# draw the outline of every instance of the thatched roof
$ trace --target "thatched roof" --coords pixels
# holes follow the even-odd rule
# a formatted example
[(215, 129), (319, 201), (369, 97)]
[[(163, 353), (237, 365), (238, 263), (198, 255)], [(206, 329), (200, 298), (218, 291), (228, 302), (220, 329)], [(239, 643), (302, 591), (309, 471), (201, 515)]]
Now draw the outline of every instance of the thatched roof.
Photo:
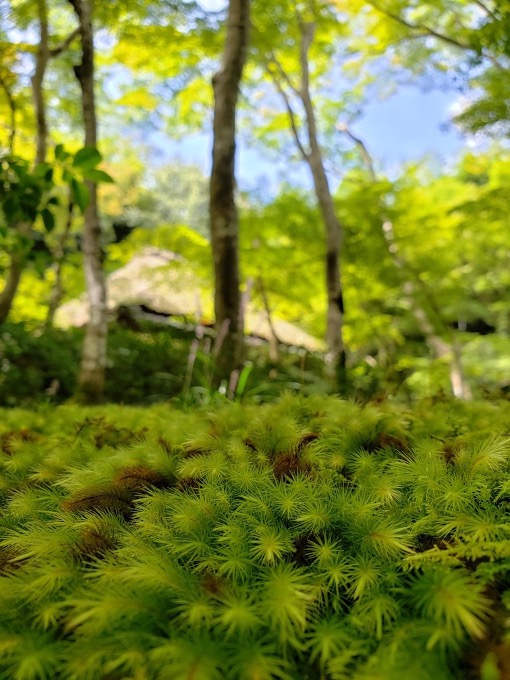
[[(184, 259), (173, 252), (149, 246), (133, 257), (131, 261), (108, 276), (107, 283), (108, 296), (107, 307), (109, 312), (114, 313), (121, 306), (139, 305), (164, 315), (185, 317), (191, 321), (199, 321), (205, 318), (212, 318), (212, 302), (210, 293), (206, 293), (207, 282), (200, 281)], [(323, 348), (321, 341), (313, 337), (295, 325), (277, 318), (273, 317), (270, 324), (266, 313), (256, 309), (249, 303), (245, 315), (246, 333), (268, 340), (274, 339), (271, 324), (278, 340), (284, 344), (306, 348), (311, 351), (317, 351)], [(56, 315), (56, 324), (62, 327), (81, 327), (88, 322), (88, 311), (85, 294), (78, 298), (70, 301), (61, 306)]]

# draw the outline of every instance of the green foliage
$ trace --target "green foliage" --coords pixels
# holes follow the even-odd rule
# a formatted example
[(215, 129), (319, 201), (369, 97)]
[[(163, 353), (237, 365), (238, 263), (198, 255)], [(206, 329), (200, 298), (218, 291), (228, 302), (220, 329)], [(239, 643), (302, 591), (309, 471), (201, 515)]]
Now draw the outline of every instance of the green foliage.
[(7, 229), (13, 229), (24, 223), (33, 224), (38, 216), (42, 217), (46, 231), (52, 231), (54, 224), (54, 218), (49, 206), (58, 202), (55, 196), (49, 196), (53, 186), (53, 169), (49, 164), (41, 163), (31, 170), (29, 163), (19, 157), (3, 156), (0, 160), (0, 204), (2, 220), (0, 220), (0, 234), (5, 235)]
[[(109, 402), (146, 404), (176, 399), (187, 405), (208, 404), (227, 401), (226, 390), (221, 393), (210, 389), (210, 367), (214, 360), (211, 354), (211, 339), (207, 336), (198, 343), (193, 329), (155, 329), (149, 326), (136, 332), (112, 324), (109, 334), (105, 397)], [(5, 323), (0, 330), (0, 406), (30, 406), (42, 401), (63, 402), (72, 396), (78, 371), (83, 333), (81, 329), (60, 330), (31, 328), (21, 323)], [(301, 370), (303, 358), (296, 354), (283, 352), (277, 367), (267, 358), (267, 348), (254, 347), (250, 349), (248, 367), (241, 373), (235, 394), (237, 400), (269, 401), (275, 399), (284, 389), (307, 392), (321, 389), (322, 384), (315, 374), (320, 374), (321, 358), (310, 356), (306, 364), (313, 364), (313, 372)]]
[(288, 395), (268, 406), (225, 404), (217, 408), (184, 412), (162, 405), (143, 410), (124, 407), (46, 407), (34, 412), (4, 411), (0, 427), (0, 603), (3, 612), (0, 637), (0, 677), (25, 679), (166, 678), (298, 679), (406, 678), (459, 680), (477, 673), (503, 680), (497, 669), (508, 654), (509, 583), (508, 512), (510, 477), (508, 438), (502, 436), (510, 415), (508, 404), (420, 404), (412, 412), (387, 404), (363, 406), (322, 396), (299, 398)]

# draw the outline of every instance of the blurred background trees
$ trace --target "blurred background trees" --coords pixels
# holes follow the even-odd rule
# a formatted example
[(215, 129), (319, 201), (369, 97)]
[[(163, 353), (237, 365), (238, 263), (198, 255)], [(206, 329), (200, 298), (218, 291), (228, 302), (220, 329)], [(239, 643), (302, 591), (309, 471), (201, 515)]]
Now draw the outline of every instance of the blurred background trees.
[[(363, 398), (385, 395), (409, 400), (422, 395), (503, 396), (510, 386), (509, 212), (510, 151), (508, 147), (510, 43), (510, 6), (507, 2), (444, 0), (430, 2), (310, 0), (291, 8), (287, 3), (252, 0), (250, 41), (239, 91), (235, 198), (239, 219), (239, 296), (232, 297), (234, 307), (245, 314), (247, 349), (237, 375), (239, 399), (248, 392), (267, 399), (282, 389), (334, 391)], [(219, 365), (215, 344), (213, 251), (218, 245), (210, 239), (209, 198), (214, 103), (212, 77), (219, 69), (226, 35), (228, 2), (121, 1), (116, 3), (6, 0), (0, 3), (0, 403), (13, 404), (29, 399), (65, 399), (87, 381), (78, 369), (84, 326), (95, 327), (96, 347), (85, 345), (95, 377), (87, 398), (138, 401), (173, 398), (205, 400), (228, 391), (233, 365)], [(439, 161), (432, 156), (395, 163), (375, 154), (378, 138), (359, 132), (364, 114), (379, 98), (410, 86), (451, 93), (449, 130), (457, 133), (459, 151)], [(77, 77), (85, 65), (78, 11), (91, 10), (95, 54), (94, 87), (100, 144), (92, 134), (83, 136), (84, 92)], [(217, 200), (215, 213), (224, 220), (229, 201)], [(104, 343), (107, 319), (113, 336), (106, 355)], [(83, 297), (88, 286), (99, 292), (90, 303)], [(20, 376), (29, 371), (28, 390), (21, 389)], [(427, 113), (415, 109), (416, 128)], [(97, 185), (98, 217), (93, 212)]]

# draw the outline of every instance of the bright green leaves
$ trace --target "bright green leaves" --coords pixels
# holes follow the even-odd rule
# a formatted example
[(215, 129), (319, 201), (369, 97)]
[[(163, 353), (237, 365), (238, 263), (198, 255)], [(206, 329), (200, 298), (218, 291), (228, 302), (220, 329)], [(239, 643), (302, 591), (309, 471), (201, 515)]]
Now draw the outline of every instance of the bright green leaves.
[(99, 151), (94, 146), (85, 146), (78, 150), (74, 155), (66, 151), (62, 145), (58, 145), (55, 149), (55, 159), (58, 161), (63, 181), (68, 184), (71, 194), (73, 202), (77, 205), (81, 212), (84, 213), (89, 202), (90, 198), (90, 190), (86, 183), (91, 182), (95, 184), (104, 183), (113, 183), (114, 181), (110, 175), (104, 171), (96, 167), (102, 162), (102, 157)]
[(112, 183), (113, 179), (105, 172), (97, 168), (102, 159), (100, 154), (95, 147), (85, 147), (79, 150), (74, 155), (65, 150), (64, 145), (60, 144), (55, 147), (53, 163), (46, 162), (37, 164), (33, 169), (25, 159), (8, 156), (0, 158), (0, 205), (5, 221), (4, 225), (0, 219), (0, 227), (5, 233), (7, 228), (17, 228), (23, 224), (33, 225), (39, 216), (47, 234), (52, 232), (56, 225), (55, 209), (60, 205), (58, 187), (63, 183), (68, 185), (73, 201), (83, 214), (90, 198), (86, 182), (103, 183)]
[(322, 669), (325, 668), (326, 664), (332, 659), (342, 653), (342, 651), (351, 647), (354, 640), (352, 632), (346, 625), (341, 616), (335, 616), (330, 618), (326, 618), (316, 622), (311, 628), (309, 635), (309, 644), (311, 652), (311, 661), (318, 660)]
[(222, 598), (220, 607), (217, 617), (217, 623), (224, 628), (228, 637), (236, 636), (250, 632), (255, 630), (264, 624), (255, 600), (249, 596), (248, 592), (241, 592), (238, 594), (230, 594)]
[(282, 641), (295, 639), (296, 631), (305, 629), (307, 620), (307, 613), (314, 599), (314, 589), (310, 584), (303, 570), (294, 567), (290, 564), (280, 563), (270, 570), (262, 574), (259, 583), (262, 610), (266, 612), (266, 616)]
[(90, 198), (90, 193), (86, 184), (75, 177), (71, 176), (68, 176), (72, 199), (76, 204), (82, 213), (84, 213), (89, 202)]
[(24, 223), (33, 224), (42, 210), (46, 210), (44, 224), (49, 226), (49, 232), (54, 226), (51, 220), (49, 206), (50, 193), (53, 188), (53, 169), (48, 163), (40, 164), (31, 169), (27, 161), (17, 157), (5, 156), (0, 159), (0, 205), (5, 221), (5, 226), (12, 228)]
[(290, 535), (282, 530), (277, 531), (266, 526), (259, 526), (255, 532), (255, 536), (252, 540), (252, 547), (251, 552), (253, 557), (264, 564), (273, 564), (281, 560), (284, 555), (292, 551), (293, 547)]
[(101, 162), (102, 158), (98, 150), (92, 146), (85, 146), (76, 152), (72, 161), (72, 167), (83, 170), (90, 170), (97, 167), (96, 166)]
[(384, 558), (392, 558), (402, 554), (411, 552), (408, 528), (397, 526), (393, 520), (377, 518), (373, 518), (370, 520), (365, 520), (360, 528), (361, 540), (361, 545), (369, 552), (377, 554)]
[(437, 632), (430, 636), (428, 643), (430, 649), (441, 643), (441, 628), (443, 627), (458, 640), (462, 640), (464, 632), (475, 638), (482, 638), (485, 632), (485, 625), (488, 618), (489, 608), (489, 601), (483, 594), (483, 588), (471, 580), (466, 574), (459, 570), (448, 570), (437, 568), (433, 570), (427, 570), (413, 580), (410, 590), (410, 596), (420, 612), (435, 622), (438, 627)]

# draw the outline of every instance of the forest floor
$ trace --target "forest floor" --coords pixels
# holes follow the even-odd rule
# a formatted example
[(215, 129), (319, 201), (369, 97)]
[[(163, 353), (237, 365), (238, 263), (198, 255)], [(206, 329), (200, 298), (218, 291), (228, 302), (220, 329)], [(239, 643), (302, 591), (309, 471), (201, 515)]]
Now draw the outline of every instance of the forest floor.
[(148, 408), (112, 405), (97, 407), (62, 406), (0, 412), (0, 679), (114, 680), (171, 678), (177, 680), (365, 679), (410, 680), (460, 679), (507, 680), (510, 676), (510, 512), (510, 403), (420, 402), (412, 409), (389, 402), (361, 405), (332, 397), (283, 395), (276, 403), (263, 405), (226, 403), (217, 407), (181, 410), (162, 404)]

